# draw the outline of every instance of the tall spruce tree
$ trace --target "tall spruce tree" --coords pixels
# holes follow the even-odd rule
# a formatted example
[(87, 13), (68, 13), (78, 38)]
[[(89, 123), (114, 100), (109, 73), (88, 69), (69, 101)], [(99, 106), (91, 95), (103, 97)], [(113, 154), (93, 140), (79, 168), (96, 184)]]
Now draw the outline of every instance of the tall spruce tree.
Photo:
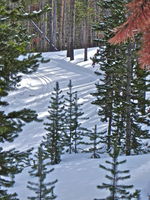
[[(93, 94), (97, 99), (93, 103), (99, 106), (100, 108), (98, 113), (101, 118), (102, 122), (106, 121), (108, 123), (107, 142), (107, 148), (109, 151), (111, 144), (111, 138), (113, 135), (117, 135), (118, 143), (123, 144), (122, 149), (126, 154), (126, 155), (130, 155), (132, 152), (137, 153), (142, 150), (142, 145), (141, 138), (149, 138), (148, 131), (141, 128), (143, 124), (149, 125), (149, 121), (146, 117), (142, 110), (139, 113), (139, 106), (140, 102), (148, 107), (149, 101), (145, 99), (145, 95), (137, 95), (137, 93), (141, 94), (141, 87), (144, 88), (144, 93), (148, 91), (149, 83), (147, 85), (146, 74), (138, 75), (139, 71), (136, 59), (136, 47), (137, 49), (136, 40), (134, 44), (123, 44), (118, 47), (112, 46), (107, 42), (112, 34), (111, 30), (116, 26), (117, 26), (124, 21), (125, 17), (124, 1), (117, 0), (117, 1), (112, 0), (110, 1), (101, 1), (99, 4), (102, 10), (102, 22), (98, 24), (95, 28), (102, 31), (103, 37), (100, 41), (100, 44), (102, 47), (100, 51), (101, 57), (100, 59), (96, 61), (100, 64), (101, 71), (97, 74), (100, 76), (100, 81), (96, 85), (97, 91)], [(102, 73), (104, 78), (101, 78)]]
[[(150, 148), (145, 139), (149, 138), (150, 136), (148, 128), (150, 125), (150, 119), (148, 115), (148, 110), (150, 106), (150, 98), (149, 100), (146, 96), (146, 94), (149, 90), (150, 86), (150, 80), (148, 80), (149, 71), (144, 71), (137, 66), (134, 68), (133, 69), (133, 77), (134, 77), (131, 83), (131, 95), (130, 99), (132, 114), (130, 120), (131, 118), (131, 125), (130, 150), (136, 154), (141, 153), (146, 153), (150, 151)], [(144, 127), (146, 128), (142, 128), (142, 125), (146, 126)], [(126, 107), (128, 106), (127, 104)]]
[[(6, 97), (8, 96), (10, 91), (15, 89), (17, 84), (20, 82), (22, 73), (26, 73), (26, 74), (34, 72), (38, 67), (40, 55), (36, 54), (30, 54), (30, 52), (27, 52), (27, 48), (30, 41), (31, 36), (27, 34), (24, 21), (25, 19), (29, 19), (34, 14), (27, 14), (22, 13), (22, 5), (20, 0), (11, 1), (1, 0), (0, 3), (0, 65), (0, 142), (3, 143), (9, 142), (13, 142), (18, 135), (18, 133), (22, 131), (22, 126), (26, 123), (34, 121), (32, 120), (37, 120), (37, 114), (33, 111), (28, 109), (18, 110), (20, 111), (5, 112), (7, 107), (9, 104)], [(0, 199), (10, 200), (17, 199), (15, 194), (8, 194), (7, 188), (12, 187), (14, 183), (14, 175), (22, 171), (24, 164), (24, 160), (29, 153), (21, 152), (17, 151), (13, 149), (9, 151), (5, 151), (2, 147), (0, 150)], [(24, 55), (24, 59), (19, 59), (19, 56), (21, 56)]]
[(32, 170), (30, 171), (29, 172), (30, 176), (37, 178), (37, 180), (38, 181), (34, 182), (29, 181), (27, 187), (28, 188), (33, 191), (36, 195), (37, 196), (28, 197), (28, 199), (33, 200), (52, 200), (56, 199), (56, 195), (54, 193), (55, 184), (57, 181), (57, 180), (50, 182), (48, 182), (46, 183), (47, 174), (48, 175), (55, 169), (53, 168), (50, 170), (47, 169), (49, 166), (51, 164), (46, 161), (46, 155), (41, 145), (38, 149), (38, 151), (35, 155), (35, 159), (31, 160), (34, 162), (31, 165)]
[(45, 151), (46, 151), (51, 161), (51, 164), (56, 164), (60, 163), (61, 159), (61, 156), (64, 144), (64, 102), (62, 92), (59, 87), (59, 83), (57, 81), (51, 96), (50, 105), (48, 108), (49, 109), (48, 112), (49, 114), (47, 118), (48, 120), (48, 122), (44, 124), (46, 127), (47, 133), (44, 137), (43, 143), (45, 147)]
[[(121, 199), (128, 200), (134, 199), (139, 197), (139, 191), (137, 190), (133, 193), (131, 193), (127, 190), (133, 188), (133, 185), (121, 185), (121, 183), (120, 182), (130, 178), (129, 171), (130, 170), (120, 170), (119, 167), (120, 165), (125, 163), (127, 161), (125, 160), (119, 161), (119, 147), (117, 147), (117, 143), (115, 141), (114, 143), (113, 149), (112, 153), (109, 153), (110, 157), (111, 157), (112, 161), (106, 161), (106, 164), (111, 166), (112, 167), (103, 166), (105, 165), (100, 165), (100, 167), (110, 173), (110, 175), (106, 175), (105, 177), (111, 182), (109, 183), (102, 183), (102, 185), (98, 185), (97, 188), (102, 189), (106, 189), (110, 191), (110, 195), (106, 198), (104, 199), (111, 200), (117, 200)], [(99, 200), (105, 200), (103, 199), (96, 199)], [(124, 177), (123, 175), (124, 173)]]
[[(124, 11), (123, 6), (124, 2), (119, 0), (115, 1), (111, 0), (112, 1), (100, 1), (99, 5), (102, 11), (102, 21), (94, 27), (95, 29), (102, 32), (103, 37), (99, 40), (100, 44), (100, 49), (99, 54), (101, 55), (100, 59), (96, 60), (92, 60), (99, 63), (101, 71), (97, 74), (100, 76), (100, 80), (96, 85), (97, 91), (93, 94), (97, 99), (93, 103), (100, 107), (98, 114), (101, 118), (101, 122), (108, 122), (107, 139), (107, 148), (109, 152), (111, 144), (111, 137), (113, 134), (113, 129), (112, 131), (114, 113), (113, 112), (115, 106), (114, 103), (115, 101), (116, 106), (121, 106), (120, 102), (124, 99), (122, 90), (123, 90), (125, 84), (124, 79), (125, 81), (125, 71), (126, 71), (124, 55), (125, 49), (123, 45), (119, 49), (115, 47), (110, 45), (107, 41), (112, 34), (110, 30), (116, 25), (124, 20), (124, 14), (123, 16)], [(102, 74), (105, 76), (101, 76)], [(120, 13), (121, 10), (121, 15)]]

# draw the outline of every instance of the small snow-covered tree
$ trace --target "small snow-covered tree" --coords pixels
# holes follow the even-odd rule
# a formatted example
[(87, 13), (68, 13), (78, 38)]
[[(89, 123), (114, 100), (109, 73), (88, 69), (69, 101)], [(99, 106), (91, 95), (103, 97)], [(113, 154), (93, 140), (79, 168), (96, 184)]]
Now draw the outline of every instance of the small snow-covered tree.
[(66, 100), (65, 107), (65, 144), (68, 149), (67, 151), (70, 153), (72, 153), (72, 151), (76, 153), (78, 152), (78, 146), (82, 138), (83, 133), (86, 129), (81, 126), (82, 125), (81, 121), (82, 119), (86, 119), (88, 118), (83, 118), (84, 113), (81, 108), (82, 104), (80, 103), (79, 102), (77, 91), (73, 91), (72, 87), (72, 82), (70, 79), (68, 86), (69, 90), (67, 93), (67, 97), (64, 99)]
[[(131, 193), (127, 190), (133, 188), (133, 185), (124, 185), (120, 184), (120, 182), (130, 178), (129, 171), (130, 170), (121, 170), (120, 171), (119, 166), (125, 163), (127, 161), (125, 160), (120, 161), (118, 160), (119, 156), (119, 151), (120, 151), (116, 144), (116, 142), (114, 142), (113, 149), (114, 150), (110, 153), (109, 154), (112, 160), (113, 161), (106, 161), (106, 164), (110, 165), (112, 167), (103, 166), (105, 165), (100, 165), (100, 167), (110, 173), (110, 175), (107, 174), (106, 177), (110, 182), (111, 183), (102, 183), (102, 185), (100, 185), (96, 186), (100, 189), (106, 189), (110, 191), (110, 195), (105, 199), (110, 200), (120, 200), (118, 199), (130, 200), (138, 197), (139, 195), (139, 191), (135, 191), (134, 193)], [(96, 199), (99, 200), (103, 200), (101, 199)], [(124, 177), (123, 175), (124, 173)]]
[(87, 129), (83, 127), (82, 126), (81, 120), (84, 119), (89, 119), (87, 118), (83, 118), (81, 117), (85, 114), (84, 113), (81, 108), (82, 104), (78, 102), (79, 98), (78, 97), (77, 92), (75, 93), (74, 104), (74, 133), (73, 138), (74, 152), (77, 153), (78, 151), (78, 146), (81, 142), (83, 138), (84, 133), (87, 132)]
[(69, 146), (69, 150), (68, 150), (71, 155), (72, 152), (73, 141), (74, 130), (74, 126), (75, 128), (74, 123), (75, 118), (74, 114), (75, 116), (74, 107), (74, 98), (75, 92), (72, 91), (72, 81), (70, 80), (68, 85), (69, 91), (67, 93), (67, 97), (65, 99), (66, 103), (65, 101), (65, 143), (68, 148)]
[(47, 153), (47, 154), (51, 161), (51, 164), (56, 164), (60, 163), (61, 159), (61, 156), (63, 148), (64, 138), (63, 140), (64, 134), (64, 102), (62, 92), (59, 87), (59, 83), (57, 82), (51, 97), (50, 104), (48, 112), (49, 112), (49, 116), (47, 118), (49, 122), (45, 123), (46, 128), (47, 132), (46, 136), (44, 136), (43, 144)]
[(102, 150), (102, 146), (99, 145), (106, 142), (104, 138), (104, 136), (105, 132), (98, 132), (97, 129), (97, 125), (95, 125), (92, 131), (88, 131), (86, 134), (86, 137), (88, 137), (90, 141), (88, 142), (83, 142), (83, 144), (91, 146), (86, 151), (86, 152), (90, 152), (92, 153), (91, 158), (100, 158), (100, 154), (102, 153), (101, 150)]
[(35, 156), (35, 159), (33, 159), (33, 162), (31, 166), (32, 170), (29, 172), (31, 177), (32, 177), (36, 178), (36, 182), (33, 182), (29, 181), (27, 187), (28, 188), (33, 191), (34, 191), (36, 195), (31, 197), (28, 197), (28, 199), (33, 200), (52, 200), (56, 199), (56, 195), (54, 193), (55, 184), (57, 181), (57, 180), (50, 182), (46, 182), (47, 175), (53, 171), (55, 169), (53, 168), (49, 170), (46, 168), (51, 164), (47, 162), (46, 161), (45, 152), (44, 154), (43, 149), (41, 145), (38, 149), (38, 151)]

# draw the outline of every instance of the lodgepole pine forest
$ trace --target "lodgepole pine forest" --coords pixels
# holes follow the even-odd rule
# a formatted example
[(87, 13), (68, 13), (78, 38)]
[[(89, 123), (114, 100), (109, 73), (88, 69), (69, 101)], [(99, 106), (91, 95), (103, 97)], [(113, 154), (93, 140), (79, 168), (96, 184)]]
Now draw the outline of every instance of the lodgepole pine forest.
[(33, 21), (29, 21), (27, 26), (29, 32), (35, 34), (35, 36), (31, 42), (31, 46), (37, 51), (51, 51), (68, 49), (73, 48), (83, 48), (95, 46), (98, 44), (94, 40), (98, 34), (93, 30), (92, 26), (98, 21), (100, 17), (97, 13), (98, 13), (100, 9), (95, 0), (41, 0), (43, 1), (37, 0), (29, 0), (25, 2), (25, 8), (26, 12), (38, 11), (46, 5), (50, 6), (50, 10), (44, 14), (39, 18)]
[(150, 0), (0, 0), (0, 200), (125, 200), (150, 200)]

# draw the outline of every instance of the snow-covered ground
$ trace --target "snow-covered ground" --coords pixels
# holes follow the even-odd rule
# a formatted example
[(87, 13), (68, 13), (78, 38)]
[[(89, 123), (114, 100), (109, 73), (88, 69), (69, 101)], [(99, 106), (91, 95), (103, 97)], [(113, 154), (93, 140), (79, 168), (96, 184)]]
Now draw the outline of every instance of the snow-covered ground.
[[(40, 65), (38, 71), (30, 75), (24, 75), (22, 80), (17, 90), (10, 93), (8, 97), (10, 104), (7, 108), (7, 112), (15, 109), (17, 110), (26, 107), (37, 111), (39, 118), (45, 120), (47, 115), (47, 108), (49, 104), (50, 96), (56, 81), (58, 81), (62, 90), (65, 94), (68, 89), (67, 86), (70, 79), (72, 80), (74, 90), (77, 90), (80, 100), (83, 104), (83, 108), (86, 117), (90, 119), (82, 124), (91, 129), (96, 123), (103, 129), (105, 128), (105, 124), (100, 124), (99, 120), (96, 113), (97, 107), (91, 104), (93, 98), (90, 94), (95, 90), (95, 83), (98, 77), (94, 73), (95, 68), (92, 67), (92, 62), (90, 59), (83, 63), (83, 50), (75, 50), (75, 61), (70, 62), (65, 56), (67, 51), (43, 53), (43, 56), (50, 59), (50, 62)], [(57, 200), (92, 200), (95, 198), (104, 198), (108, 193), (104, 190), (99, 190), (95, 187), (105, 181), (105, 171), (99, 168), (99, 164), (103, 164), (106, 160), (105, 155), (99, 159), (90, 159), (90, 154), (79, 154), (77, 155), (63, 155), (62, 162), (58, 165), (54, 166), (55, 170), (50, 176), (50, 180), (58, 179), (56, 186), (55, 192), (58, 196)], [(127, 158), (127, 163), (122, 167), (125, 169), (130, 169), (131, 178), (128, 182), (128, 184), (134, 184), (135, 188), (142, 190), (142, 200), (147, 200), (150, 193), (150, 155), (144, 155), (140, 156), (121, 157), (121, 159)], [(15, 147), (19, 149), (24, 150), (34, 146), (35, 148), (40, 144), (42, 137), (45, 133), (43, 122), (39, 123), (34, 122), (25, 126), (17, 139), (11, 144), (6, 144), (5, 149)], [(29, 180), (28, 169), (25, 169), (22, 174), (18, 175), (17, 174), (15, 187), (12, 190), (18, 193), (21, 200), (26, 200), (27, 198), (32, 192), (26, 188), (27, 182)], [(89, 48), (89, 59), (96, 52), (96, 48)]]

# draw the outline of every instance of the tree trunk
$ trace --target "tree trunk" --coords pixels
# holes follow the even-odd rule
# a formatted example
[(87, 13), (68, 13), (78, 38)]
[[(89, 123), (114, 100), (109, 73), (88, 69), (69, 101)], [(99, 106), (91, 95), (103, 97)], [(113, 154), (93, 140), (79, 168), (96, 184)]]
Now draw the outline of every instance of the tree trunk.
[(52, 4), (53, 14), (53, 27), (52, 38), (52, 42), (56, 47), (57, 45), (56, 46), (57, 38), (57, 0), (53, 0), (53, 6)]
[(111, 143), (111, 135), (112, 121), (112, 116), (110, 116), (108, 120), (109, 120), (108, 125), (107, 139), (107, 151), (109, 152), (110, 151)]
[[(86, 15), (85, 14), (83, 29), (83, 36), (84, 50), (84, 61), (87, 61), (88, 57), (87, 53), (89, 52), (87, 50), (88, 46), (88, 32), (89, 34), (88, 25), (88, 17), (90, 16)], [(86, 6), (86, 11), (85, 11), (87, 14), (88, 10), (87, 12), (88, 6), (88, 0), (84, 0), (84, 2)]]
[(59, 44), (59, 49), (62, 50), (63, 49), (64, 41), (64, 31), (65, 25), (64, 21), (65, 15), (65, 0), (61, 0), (60, 11), (60, 17), (59, 32), (59, 42), (58, 40)]
[(93, 156), (95, 158), (97, 158), (96, 152), (97, 148), (97, 143), (96, 145), (97, 140), (96, 142), (97, 136), (97, 125), (95, 125), (94, 130), (94, 143)]
[(75, 135), (74, 148), (74, 152), (77, 153), (78, 153), (77, 148), (77, 131), (75, 129)]
[(70, 11), (69, 16), (70, 16), (69, 23), (69, 35), (68, 39), (67, 52), (67, 57), (70, 57), (70, 60), (74, 60), (74, 39), (75, 23), (75, 0), (70, 0), (70, 6), (69, 4), (70, 9), (69, 9)]
[[(51, 9), (48, 13), (48, 37), (51, 42), (52, 42), (52, 13)], [(52, 0), (49, 0), (48, 3), (51, 8), (52, 6)], [(51, 45), (49, 50), (53, 50), (52, 49)]]
[[(113, 114), (113, 110), (112, 112), (113, 108), (113, 99), (112, 101), (113, 95), (113, 91), (111, 88), (110, 92), (108, 89), (108, 99), (112, 99), (111, 100), (107, 105), (107, 109), (106, 107), (107, 110), (108, 124), (107, 141), (107, 149), (108, 153), (110, 151), (111, 143), (112, 128)], [(107, 80), (109, 83), (109, 85), (110, 87), (113, 79), (112, 75), (108, 74), (107, 75)]]
[(88, 37), (87, 33), (88, 35), (87, 26), (87, 21), (85, 18), (84, 26), (83, 30), (84, 29), (83, 37), (84, 49), (84, 61), (87, 61), (88, 59), (88, 54), (87, 56), (88, 49), (87, 51), (88, 47)]
[(131, 89), (132, 73), (132, 68), (133, 68), (132, 64), (131, 55), (131, 51), (132, 47), (130, 43), (128, 46), (128, 53), (127, 70), (127, 80), (126, 97), (126, 105), (127, 103), (126, 110), (126, 155), (130, 155), (131, 153), (131, 133), (132, 129), (131, 124)]

